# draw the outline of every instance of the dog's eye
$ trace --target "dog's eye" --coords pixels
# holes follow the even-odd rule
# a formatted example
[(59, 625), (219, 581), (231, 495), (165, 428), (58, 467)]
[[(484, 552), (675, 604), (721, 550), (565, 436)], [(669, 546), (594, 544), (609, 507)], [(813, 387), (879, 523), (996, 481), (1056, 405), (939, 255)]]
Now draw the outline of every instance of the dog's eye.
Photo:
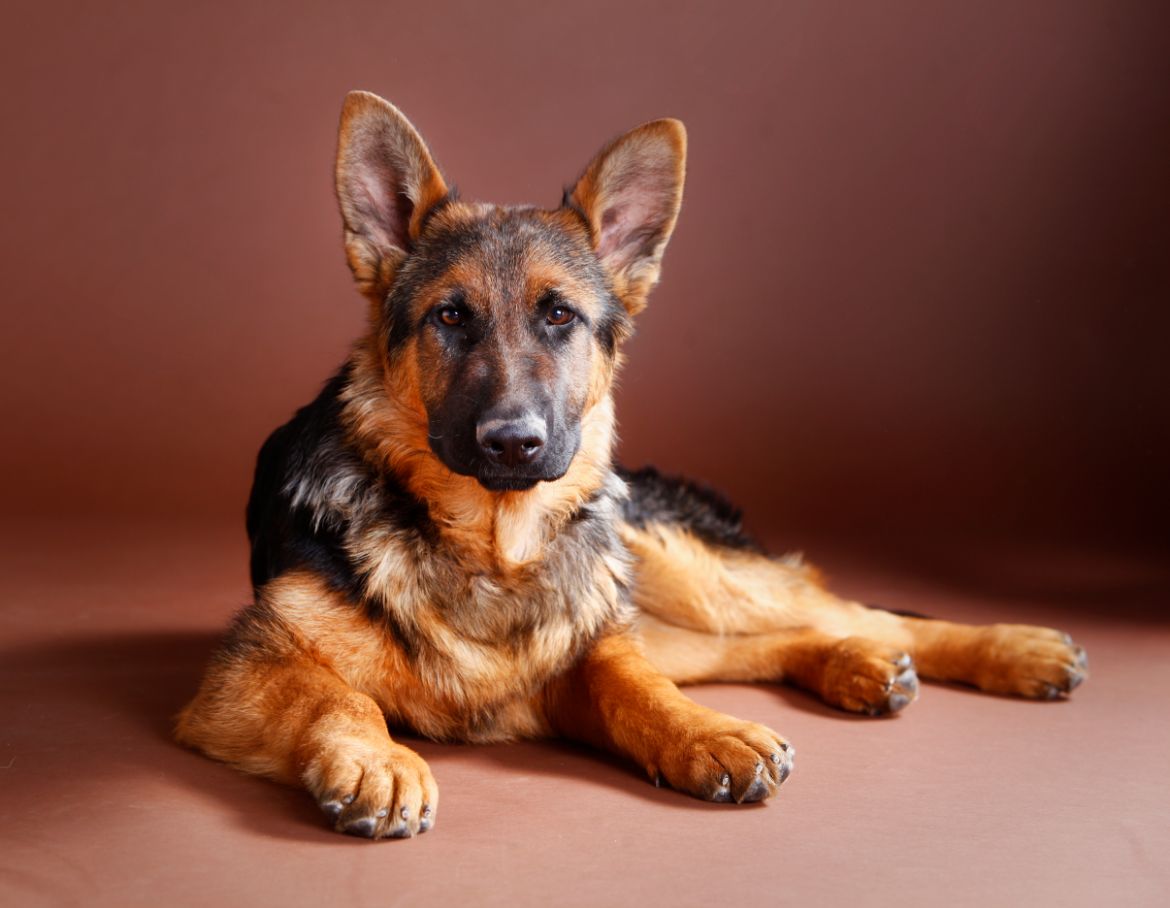
[(463, 325), (466, 317), (461, 310), (454, 306), (448, 305), (439, 309), (437, 315), (440, 322), (444, 325), (450, 327), (457, 327)]
[(566, 307), (557, 305), (553, 307), (548, 311), (547, 320), (550, 325), (557, 326), (563, 326), (568, 324), (573, 321), (576, 316), (574, 312)]

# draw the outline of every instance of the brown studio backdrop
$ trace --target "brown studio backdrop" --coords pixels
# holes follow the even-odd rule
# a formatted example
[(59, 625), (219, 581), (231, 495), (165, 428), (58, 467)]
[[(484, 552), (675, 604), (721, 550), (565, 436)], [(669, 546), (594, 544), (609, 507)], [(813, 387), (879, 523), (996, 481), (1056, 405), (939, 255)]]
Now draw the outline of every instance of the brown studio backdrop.
[(619, 394), (624, 459), (704, 477), (749, 506), (753, 526), (889, 537), (942, 533), (1161, 538), (1169, 496), (1170, 5), (1155, 1), (606, 3), (7, 4), (2, 44), (5, 321), (3, 336), (3, 507), (13, 515), (238, 519), (256, 450), (267, 432), (313, 395), (362, 327), (363, 307), (344, 266), (330, 179), (336, 122), (343, 93), (358, 86), (384, 94), (410, 115), (465, 198), (552, 204), (604, 139), (647, 119), (670, 114), (687, 122), (691, 144), (687, 195), (662, 282), (640, 324)]

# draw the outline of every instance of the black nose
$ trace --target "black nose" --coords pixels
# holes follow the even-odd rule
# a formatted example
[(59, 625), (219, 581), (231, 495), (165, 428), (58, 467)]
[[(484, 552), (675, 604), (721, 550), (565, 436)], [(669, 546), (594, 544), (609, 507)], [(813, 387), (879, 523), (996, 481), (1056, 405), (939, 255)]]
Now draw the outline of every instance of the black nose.
[(539, 459), (543, 452), (545, 440), (544, 428), (533, 418), (512, 420), (489, 420), (477, 426), (477, 440), (485, 456), (492, 462), (512, 467), (530, 464)]

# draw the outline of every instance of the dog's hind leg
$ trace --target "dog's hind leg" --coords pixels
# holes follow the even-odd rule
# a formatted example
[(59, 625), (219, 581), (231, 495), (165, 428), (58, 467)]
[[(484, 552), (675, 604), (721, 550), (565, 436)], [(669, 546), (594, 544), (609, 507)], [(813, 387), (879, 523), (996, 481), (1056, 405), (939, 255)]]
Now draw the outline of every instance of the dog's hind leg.
[(897, 646), (860, 636), (837, 637), (812, 628), (798, 628), (767, 633), (720, 635), (704, 633), (672, 625), (643, 612), (636, 626), (647, 658), (660, 671), (678, 684), (708, 681), (781, 681), (809, 690), (830, 704), (849, 711), (875, 715), (894, 713), (909, 705), (918, 696), (918, 679), (910, 654)]
[(868, 713), (893, 712), (910, 702), (916, 691), (906, 654), (921, 677), (969, 683), (987, 691), (1051, 700), (1067, 694), (1087, 676), (1084, 651), (1058, 630), (1022, 625), (975, 626), (907, 617), (844, 600), (826, 590), (817, 572), (797, 559), (770, 558), (730, 529), (722, 535), (698, 503), (678, 496), (692, 493), (686, 486), (677, 491), (673, 508), (642, 513), (624, 526), (623, 539), (637, 560), (633, 598), (642, 616), (642, 634), (648, 659), (676, 681), (725, 680), (787, 680), (817, 692), (831, 704)]

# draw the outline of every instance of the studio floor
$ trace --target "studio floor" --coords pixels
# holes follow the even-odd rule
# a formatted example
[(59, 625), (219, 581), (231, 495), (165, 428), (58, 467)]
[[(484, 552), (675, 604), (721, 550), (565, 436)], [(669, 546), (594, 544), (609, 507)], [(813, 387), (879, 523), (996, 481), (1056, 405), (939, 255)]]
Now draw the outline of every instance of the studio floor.
[(95, 524), (8, 527), (0, 543), (0, 905), (347, 905), (772, 905), (1170, 905), (1170, 566), (1151, 555), (1037, 549), (978, 550), (936, 545), (926, 556), (881, 558), (831, 543), (808, 550), (844, 595), (958, 620), (1031, 622), (1063, 627), (1089, 650), (1092, 676), (1069, 702), (1032, 703), (928, 684), (919, 702), (894, 719), (859, 719), (831, 710), (801, 692), (773, 686), (713, 685), (690, 689), (706, 705), (771, 725), (798, 747), (797, 768), (776, 799), (758, 806), (709, 805), (653, 786), (627, 765), (554, 742), (471, 748), (411, 742), (432, 765), (443, 795), (437, 828), (416, 840), (368, 842), (330, 833), (308, 795), (236, 773), (177, 746), (167, 737), (171, 717), (196, 687), (202, 666), (228, 618), (249, 596), (241, 528)]

